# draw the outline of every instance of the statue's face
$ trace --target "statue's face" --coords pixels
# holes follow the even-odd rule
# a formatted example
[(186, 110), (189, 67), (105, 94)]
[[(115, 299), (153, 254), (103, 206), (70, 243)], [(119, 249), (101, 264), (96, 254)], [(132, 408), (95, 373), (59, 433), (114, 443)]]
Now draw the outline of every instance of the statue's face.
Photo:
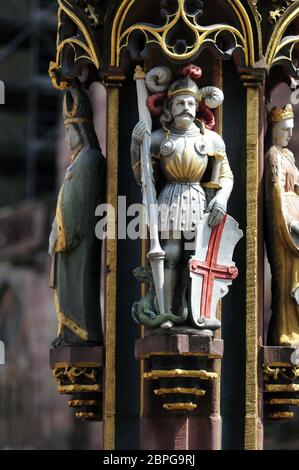
[(66, 126), (66, 140), (68, 144), (70, 150), (75, 150), (81, 143), (81, 139), (80, 135), (73, 125), (69, 124), (67, 125)]
[(195, 118), (197, 109), (197, 103), (196, 99), (193, 95), (187, 94), (182, 94), (174, 97), (171, 104), (171, 110), (176, 127), (185, 129), (189, 127), (193, 122)]
[(293, 132), (294, 125), (294, 121), (291, 117), (290, 119), (285, 119), (279, 122), (273, 124), (273, 128), (272, 132), (273, 138), (273, 144), (278, 146), (281, 147), (287, 147), (288, 144), (292, 136)]

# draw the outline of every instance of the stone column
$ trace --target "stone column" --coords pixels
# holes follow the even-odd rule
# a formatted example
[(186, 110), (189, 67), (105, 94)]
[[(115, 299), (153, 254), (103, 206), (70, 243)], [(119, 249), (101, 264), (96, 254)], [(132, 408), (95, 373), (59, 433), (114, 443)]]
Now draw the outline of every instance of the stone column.
[(262, 178), (263, 146), (263, 112), (263, 93), (265, 74), (265, 68), (248, 68), (241, 70), (241, 79), (247, 90), (247, 107), (246, 150), (247, 184), (246, 190), (247, 202), (246, 255), (246, 378), (245, 401), (245, 449), (250, 450), (261, 449), (263, 445), (262, 404), (262, 372), (258, 362), (259, 349), (262, 343), (263, 326), (263, 242), (261, 209), (263, 200), (263, 195), (261, 182)]

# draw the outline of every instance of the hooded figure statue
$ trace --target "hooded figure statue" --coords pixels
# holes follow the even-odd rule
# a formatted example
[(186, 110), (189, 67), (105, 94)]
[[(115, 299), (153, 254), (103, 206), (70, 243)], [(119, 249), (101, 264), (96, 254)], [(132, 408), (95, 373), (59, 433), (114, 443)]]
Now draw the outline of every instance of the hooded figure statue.
[(98, 143), (93, 124), (93, 114), (91, 104), (85, 92), (78, 86), (67, 91), (64, 98), (63, 112), (66, 131), (66, 137), (71, 153), (71, 163), (67, 169), (63, 184), (60, 190), (57, 203), (56, 214), (50, 238), (49, 251), (52, 257), (51, 286), (54, 290), (55, 307), (58, 321), (58, 337), (53, 341), (53, 346), (73, 344), (102, 344), (102, 336), (100, 298), (101, 241), (96, 238), (95, 231), (96, 220), (95, 213), (96, 207), (104, 201), (105, 181), (105, 161)]

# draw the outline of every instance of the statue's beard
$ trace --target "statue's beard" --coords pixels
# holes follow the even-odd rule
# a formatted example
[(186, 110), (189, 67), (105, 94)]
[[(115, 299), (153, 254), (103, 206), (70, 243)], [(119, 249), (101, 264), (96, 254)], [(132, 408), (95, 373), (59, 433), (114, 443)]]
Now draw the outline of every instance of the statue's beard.
[(83, 143), (81, 142), (80, 141), (77, 145), (71, 148), (70, 149), (71, 154), (70, 155), (71, 161), (73, 162), (79, 153), (83, 148)]
[(70, 151), (74, 151), (75, 150), (81, 145), (82, 145), (82, 143), (81, 139), (75, 140), (74, 141), (70, 140), (68, 142), (68, 147)]

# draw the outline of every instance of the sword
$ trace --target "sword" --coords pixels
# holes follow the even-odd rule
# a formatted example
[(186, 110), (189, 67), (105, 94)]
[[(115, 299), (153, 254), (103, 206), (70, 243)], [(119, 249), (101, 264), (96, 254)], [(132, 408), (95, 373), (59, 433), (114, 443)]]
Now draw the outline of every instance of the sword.
[(146, 126), (146, 133), (141, 148), (141, 175), (142, 185), (143, 203), (146, 209), (147, 224), (149, 228), (150, 238), (150, 250), (147, 255), (151, 266), (159, 310), (160, 314), (165, 313), (164, 288), (164, 264), (165, 252), (161, 249), (158, 233), (158, 207), (154, 182), (152, 165), (150, 157), (150, 150), (152, 123), (151, 116), (146, 104), (148, 95), (145, 83), (145, 73), (141, 67), (137, 66), (135, 70), (134, 79), (136, 83), (138, 103), (139, 120), (144, 122)]

